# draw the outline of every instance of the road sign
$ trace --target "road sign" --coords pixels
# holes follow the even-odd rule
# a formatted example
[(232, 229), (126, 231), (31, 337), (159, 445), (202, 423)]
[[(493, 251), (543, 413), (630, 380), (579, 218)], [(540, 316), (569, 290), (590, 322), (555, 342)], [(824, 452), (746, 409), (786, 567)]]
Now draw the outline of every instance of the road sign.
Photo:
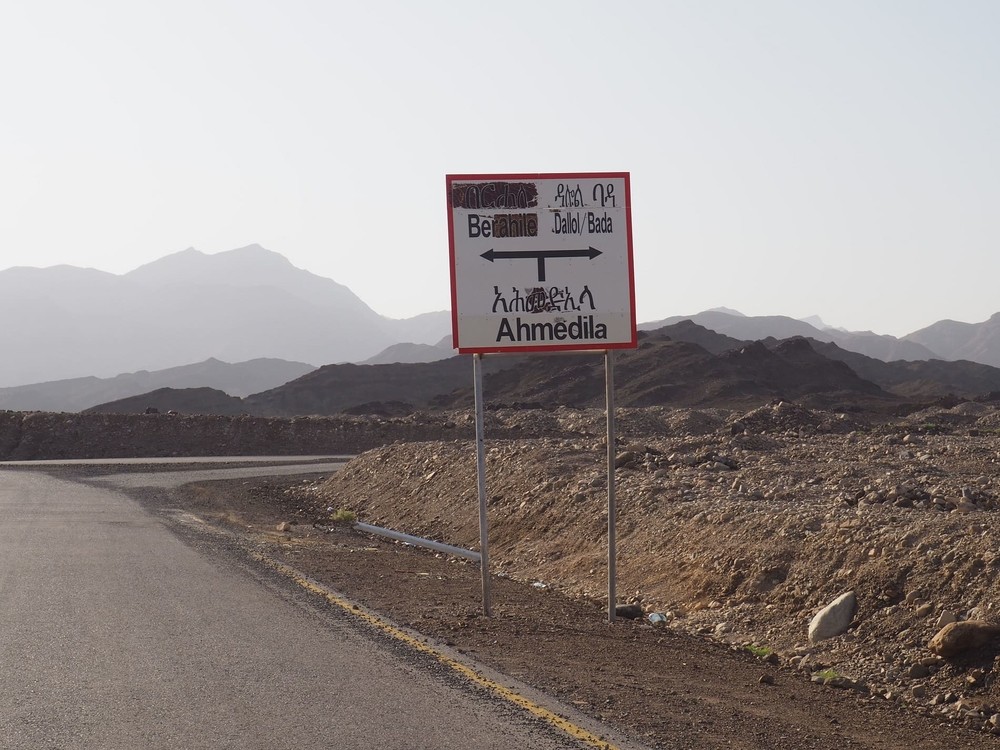
[(478, 353), (635, 348), (636, 338), (629, 173), (573, 173), (559, 174), (447, 175), (447, 186), (452, 300), (453, 346), (463, 353)]

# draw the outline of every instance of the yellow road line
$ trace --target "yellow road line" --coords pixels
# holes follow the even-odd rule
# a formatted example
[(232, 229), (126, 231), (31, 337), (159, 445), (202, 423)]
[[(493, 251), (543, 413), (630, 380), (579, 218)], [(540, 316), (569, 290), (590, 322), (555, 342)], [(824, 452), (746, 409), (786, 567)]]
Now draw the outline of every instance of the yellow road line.
[(375, 614), (358, 609), (356, 605), (323, 586), (309, 579), (294, 569), (272, 558), (257, 552), (252, 552), (251, 557), (290, 579), (303, 588), (319, 596), (395, 639), (418, 651), (433, 657), (439, 662), (478, 686), (487, 689), (495, 695), (522, 708), (537, 718), (562, 731), (582, 743), (600, 750), (620, 750), (615, 746), (589, 731), (558, 715), (511, 689), (482, 675), (468, 666), (450, 657), (407, 633)]

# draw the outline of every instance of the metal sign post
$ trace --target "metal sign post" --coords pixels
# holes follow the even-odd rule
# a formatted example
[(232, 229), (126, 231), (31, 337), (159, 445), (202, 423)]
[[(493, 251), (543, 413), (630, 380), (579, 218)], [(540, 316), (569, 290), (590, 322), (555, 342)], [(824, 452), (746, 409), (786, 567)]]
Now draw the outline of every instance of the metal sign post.
[(479, 508), (480, 545), (483, 611), (485, 616), (491, 617), (491, 598), (489, 564), (488, 525), (485, 462), (483, 396), (481, 353), (473, 355), (474, 375), (476, 437), (477, 473), (477, 485)]
[(616, 618), (616, 493), (615, 470), (616, 449), (615, 440), (614, 364), (612, 351), (608, 349), (605, 353), (606, 379), (607, 438), (608, 538), (608, 622), (614, 622)]
[(453, 345), (462, 354), (474, 354), (477, 461), (484, 613), (491, 613), (481, 356), (488, 353), (572, 352), (579, 351), (603, 352), (606, 357), (608, 444), (609, 621), (615, 620), (616, 544), (614, 399), (612, 350), (637, 348), (632, 237), (630, 175), (626, 172), (594, 172), (590, 173), (446, 174)]

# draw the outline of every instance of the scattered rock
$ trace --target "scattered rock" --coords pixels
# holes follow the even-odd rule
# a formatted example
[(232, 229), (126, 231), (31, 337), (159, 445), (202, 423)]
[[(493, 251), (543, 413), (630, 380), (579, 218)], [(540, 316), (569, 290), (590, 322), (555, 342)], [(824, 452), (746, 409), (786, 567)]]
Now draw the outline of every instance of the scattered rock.
[(618, 604), (615, 608), (615, 613), (616, 617), (626, 619), (638, 619), (642, 617), (643, 613), (641, 605), (637, 604)]
[(809, 642), (814, 643), (845, 633), (853, 620), (857, 607), (857, 600), (854, 592), (850, 591), (841, 595), (817, 613), (811, 620), (808, 630)]
[(933, 652), (948, 659), (965, 651), (981, 647), (991, 642), (1000, 632), (1000, 626), (981, 620), (970, 620), (950, 623), (937, 632), (928, 643), (928, 648)]
[(980, 670), (976, 669), (969, 672), (965, 677), (965, 682), (969, 687), (974, 689), (982, 687), (985, 683), (985, 674)]
[(855, 690), (859, 692), (867, 692), (868, 690), (864, 684), (842, 675), (827, 675), (821, 672), (812, 675), (811, 682), (839, 689), (846, 689)]
[(630, 451), (626, 451), (623, 453), (619, 453), (615, 458), (615, 468), (619, 469), (626, 466), (632, 466), (639, 462), (639, 455)]
[(940, 614), (936, 622), (935, 627), (941, 629), (947, 625), (958, 621), (958, 617), (952, 612), (944, 609)]

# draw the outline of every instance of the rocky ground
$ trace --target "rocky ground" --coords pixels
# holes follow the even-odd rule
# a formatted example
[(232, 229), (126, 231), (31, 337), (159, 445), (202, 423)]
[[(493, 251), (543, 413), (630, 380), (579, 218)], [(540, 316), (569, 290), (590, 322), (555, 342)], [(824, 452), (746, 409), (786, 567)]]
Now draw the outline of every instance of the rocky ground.
[[(644, 617), (660, 612), (667, 630), (706, 637), (749, 651), (819, 682), (985, 732), (1000, 734), (1000, 661), (992, 623), (999, 622), (1000, 520), (1000, 412), (974, 402), (916, 413), (901, 422), (871, 426), (844, 415), (812, 411), (785, 402), (744, 413), (659, 409), (621, 410), (617, 452), (619, 598), (641, 605)], [(606, 482), (603, 413), (558, 408), (551, 411), (499, 411), (488, 413), (487, 431), (560, 431), (563, 437), (487, 441), (491, 556), (495, 574), (604, 607), (606, 587)], [(394, 444), (364, 453), (328, 481), (297, 487), (288, 498), (299, 520), (320, 520), (341, 507), (356, 512), (360, 520), (475, 549), (478, 543), (474, 445), (466, 441)], [(827, 604), (852, 591), (857, 603), (844, 622), (845, 632), (814, 642), (809, 639), (809, 623)], [(952, 620), (971, 623), (973, 643), (935, 650), (928, 647), (933, 636)]]

